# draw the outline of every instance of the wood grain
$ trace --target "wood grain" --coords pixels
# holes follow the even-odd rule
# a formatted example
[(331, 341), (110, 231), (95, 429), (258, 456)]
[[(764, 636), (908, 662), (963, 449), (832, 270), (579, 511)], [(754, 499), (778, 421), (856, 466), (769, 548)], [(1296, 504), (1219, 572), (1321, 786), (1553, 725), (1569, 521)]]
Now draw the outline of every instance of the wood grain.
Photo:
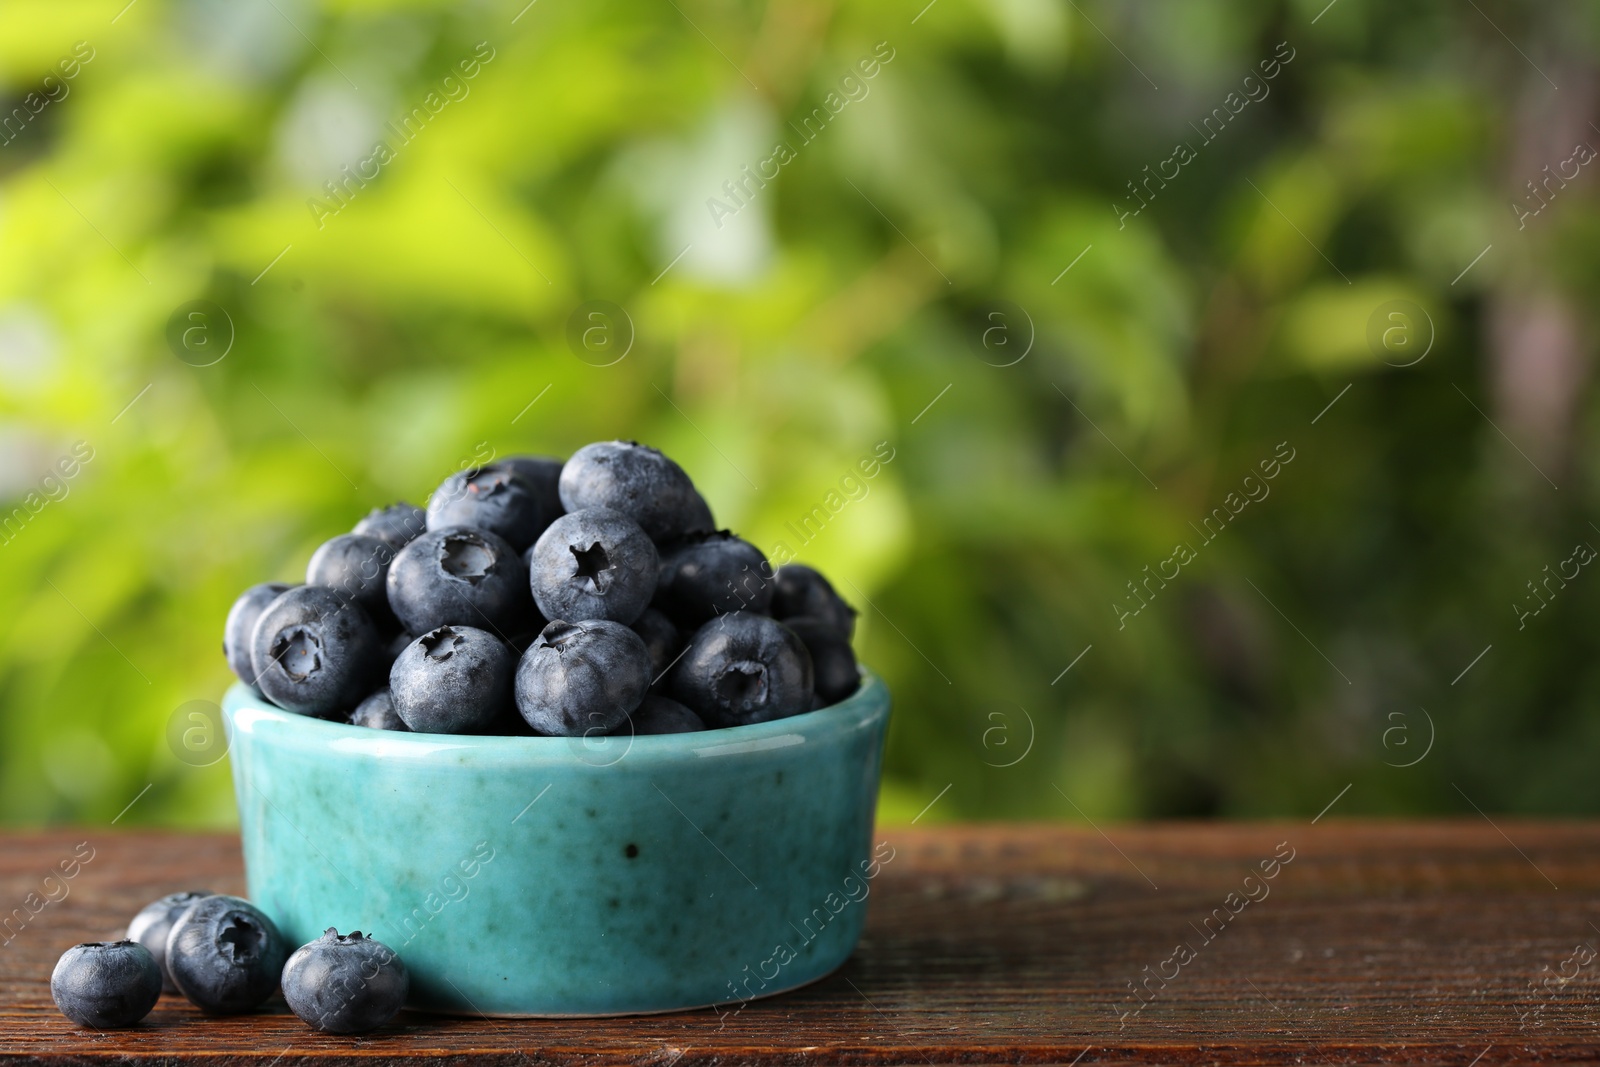
[[(0, 948), (0, 1058), (9, 1063), (168, 1062), (189, 1059), (211, 1064), (373, 1063), (410, 1056), (451, 1064), (600, 1065), (1070, 1063), (1478, 1063), (1600, 1060), (1600, 959), (1579, 946), (1600, 946), (1600, 823), (1343, 823), (1330, 819), (1317, 824), (1165, 825), (1095, 829), (1003, 825), (902, 830), (884, 835), (897, 851), (873, 885), (865, 940), (844, 969), (805, 990), (736, 1009), (599, 1021), (484, 1021), (405, 1014), (385, 1032), (359, 1039), (316, 1035), (287, 1013), (280, 1000), (252, 1017), (210, 1020), (171, 996), (136, 1030), (102, 1033), (79, 1030), (53, 1010), (47, 980), (58, 953), (75, 942), (114, 935), (141, 903), (178, 888), (243, 889), (237, 844), (231, 837), (85, 831), (6, 836), (0, 844), (0, 916), (18, 906), (81, 841), (95, 850), (62, 899), (45, 907)], [(1258, 865), (1292, 849), (1293, 858), (1264, 881)], [(1161, 969), (1177, 977), (1151, 979), (1141, 999), (1130, 985)], [(1189, 944), (1193, 958), (1169, 964), (1179, 943)]]

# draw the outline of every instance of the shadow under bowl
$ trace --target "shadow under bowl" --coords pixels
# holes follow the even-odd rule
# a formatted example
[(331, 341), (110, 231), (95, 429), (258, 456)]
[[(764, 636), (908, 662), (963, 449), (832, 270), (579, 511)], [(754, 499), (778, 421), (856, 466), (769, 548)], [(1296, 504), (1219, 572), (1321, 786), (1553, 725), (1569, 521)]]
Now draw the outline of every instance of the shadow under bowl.
[(822, 977), (844, 962), (859, 938), (875, 863), (871, 838), (890, 695), (878, 678), (864, 673), (861, 689), (837, 705), (782, 720), (698, 733), (590, 738), (437, 735), (374, 730), (285, 712), (238, 683), (223, 699), (250, 896), (297, 946), (331, 928), (366, 931), (396, 951), (412, 975), (410, 1007), (427, 1011), (503, 1016), (575, 1016), (653, 1013), (738, 1002), (792, 989)]

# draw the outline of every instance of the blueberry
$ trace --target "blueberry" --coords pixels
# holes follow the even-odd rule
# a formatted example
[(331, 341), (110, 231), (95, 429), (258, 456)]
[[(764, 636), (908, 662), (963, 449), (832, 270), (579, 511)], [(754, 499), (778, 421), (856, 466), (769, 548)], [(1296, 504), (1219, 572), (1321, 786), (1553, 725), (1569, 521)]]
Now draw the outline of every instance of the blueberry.
[(534, 542), (559, 512), (549, 512), (541, 499), (540, 493), (513, 468), (503, 464), (491, 464), (484, 467), (460, 471), (448, 478), (430, 497), (426, 511), (429, 531), (458, 526), (468, 526), (498, 534), (519, 552)]
[(568, 512), (597, 507), (613, 509), (633, 518), (655, 542), (665, 542), (696, 532), (706, 532), (715, 529), (710, 510), (683, 469), (659, 451), (629, 440), (593, 443), (577, 451), (564, 465), (559, 482), (560, 501)]
[(715, 616), (744, 610), (767, 615), (773, 596), (773, 572), (763, 554), (755, 546), (724, 530), (715, 533), (694, 535), (662, 550), (654, 604), (685, 628), (694, 629)]
[(352, 710), (348, 720), (350, 724), (369, 728), (409, 732), (408, 726), (395, 710), (389, 688), (385, 687), (371, 694)]
[(652, 684), (656, 684), (682, 651), (685, 644), (684, 638), (674, 623), (663, 613), (653, 608), (647, 608), (630, 626), (643, 639), (650, 655)]
[(267, 607), (279, 596), (293, 587), (282, 583), (265, 583), (250, 587), (235, 602), (229, 612), (225, 625), (223, 648), (229, 666), (239, 679), (253, 686), (256, 682), (256, 672), (252, 664), (251, 640), (255, 624)]
[(385, 541), (373, 536), (357, 534), (344, 534), (335, 537), (321, 545), (312, 556), (308, 566), (306, 584), (330, 587), (345, 598), (358, 603), (376, 623), (393, 625), (386, 592), (387, 572), (396, 550)]
[(736, 612), (713, 619), (698, 630), (670, 676), (670, 694), (696, 712), (710, 727), (728, 727), (778, 719), (811, 710), (813, 671), (809, 653), (799, 637), (782, 624), (770, 618), (746, 612)]
[(690, 709), (677, 701), (654, 694), (647, 694), (641, 704), (614, 733), (623, 734), (650, 735), (700, 731), (707, 729), (704, 721)]
[(154, 959), (160, 971), (162, 992), (177, 993), (165, 962), (166, 944), (172, 925), (197, 901), (214, 894), (208, 891), (185, 891), (164, 896), (142, 908), (128, 925), (126, 937), (144, 946)]
[(354, 526), (353, 533), (377, 538), (398, 550), (425, 531), (427, 527), (425, 514), (422, 509), (405, 502), (399, 502), (382, 509), (374, 509)]
[(511, 686), (517, 658), (497, 636), (478, 628), (456, 625), (437, 628), (418, 638), (395, 660), (390, 673), (390, 691), (394, 710), (412, 731), (427, 733), (473, 733), (485, 731), (511, 703)]
[(805, 645), (812, 658), (815, 691), (824, 706), (839, 702), (854, 693), (860, 686), (859, 670), (849, 641), (832, 625), (819, 619), (802, 616), (783, 620), (783, 624), (797, 635)]
[(61, 1012), (80, 1026), (103, 1029), (133, 1026), (147, 1016), (159, 999), (162, 989), (162, 973), (154, 957), (144, 946), (130, 940), (114, 942), (78, 944), (62, 954), (53, 971), (50, 983), (52, 997)]
[(366, 1032), (384, 1026), (401, 1010), (410, 991), (409, 971), (389, 947), (356, 931), (343, 937), (330, 927), (322, 937), (296, 950), (284, 965), (281, 982), (284, 997), (292, 1011), (303, 1021), (317, 1030), (342, 1034)]
[(178, 991), (203, 1011), (212, 1014), (234, 1014), (248, 1011), (265, 1001), (277, 987), (288, 949), (274, 922), (243, 898), (216, 894), (195, 902), (172, 926), (166, 948), (167, 965)]
[(384, 648), (378, 629), (363, 609), (330, 589), (318, 586), (301, 586), (282, 593), (259, 617), (250, 642), (259, 691), (279, 706), (302, 714), (327, 715), (348, 708), (370, 692), (381, 676)]
[(637, 523), (618, 512), (600, 508), (569, 512), (551, 524), (534, 546), (530, 573), (531, 591), (541, 613), (548, 619), (606, 619), (630, 625), (649, 604), (656, 587), (659, 561), (655, 546)]
[(626, 626), (610, 620), (592, 620), (574, 623), (557, 620), (549, 623), (518, 664), (515, 681), (515, 702), (524, 719), (539, 734), (561, 736), (604, 734), (618, 727), (641, 702), (650, 684), (650, 656), (641, 637)]
[(392, 610), (407, 632), (420, 635), (443, 625), (464, 625), (508, 632), (522, 628), (523, 621), (532, 615), (527, 571), (517, 550), (493, 532), (462, 526), (430, 530), (415, 539), (397, 554), (388, 572), (388, 598)]
[(848, 640), (853, 636), (857, 612), (838, 595), (826, 578), (812, 568), (801, 564), (788, 564), (778, 569), (775, 578), (775, 588), (771, 603), (771, 615), (780, 620), (802, 616), (815, 618), (839, 631)]
[(521, 477), (534, 491), (548, 521), (552, 521), (565, 512), (559, 494), (559, 479), (565, 461), (554, 457), (518, 455), (506, 457), (497, 461), (501, 465), (508, 467)]

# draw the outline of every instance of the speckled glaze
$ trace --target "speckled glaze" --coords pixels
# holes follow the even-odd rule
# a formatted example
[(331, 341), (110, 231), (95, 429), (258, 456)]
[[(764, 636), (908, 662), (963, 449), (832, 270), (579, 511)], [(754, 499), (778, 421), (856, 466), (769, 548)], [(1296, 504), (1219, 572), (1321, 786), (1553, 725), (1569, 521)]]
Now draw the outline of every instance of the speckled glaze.
[(890, 700), (882, 681), (868, 675), (858, 693), (835, 706), (783, 720), (700, 733), (588, 739), (431, 735), (379, 731), (285, 713), (237, 683), (224, 700), (250, 896), (297, 946), (333, 927), (366, 931), (396, 950), (411, 972), (413, 1008), (453, 1013), (544, 1016), (635, 1014), (734, 1003), (791, 989), (824, 976), (847, 959), (860, 934), (874, 875), (873, 818)]

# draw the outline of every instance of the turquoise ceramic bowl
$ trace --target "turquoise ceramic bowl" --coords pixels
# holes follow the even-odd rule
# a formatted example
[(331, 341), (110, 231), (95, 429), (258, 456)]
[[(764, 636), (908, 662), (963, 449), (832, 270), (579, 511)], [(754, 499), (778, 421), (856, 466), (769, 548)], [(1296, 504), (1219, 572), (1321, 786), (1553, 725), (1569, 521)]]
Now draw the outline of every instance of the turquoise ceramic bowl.
[(880, 680), (867, 675), (859, 692), (836, 706), (774, 722), (692, 734), (586, 739), (412, 734), (372, 730), (284, 712), (237, 683), (224, 701), (250, 896), (297, 945), (330, 928), (367, 931), (396, 950), (410, 969), (414, 1009), (489, 1015), (563, 1016), (650, 1013), (734, 1003), (799, 987), (828, 973), (850, 956), (862, 927), (876, 862), (871, 835), (890, 696)]

